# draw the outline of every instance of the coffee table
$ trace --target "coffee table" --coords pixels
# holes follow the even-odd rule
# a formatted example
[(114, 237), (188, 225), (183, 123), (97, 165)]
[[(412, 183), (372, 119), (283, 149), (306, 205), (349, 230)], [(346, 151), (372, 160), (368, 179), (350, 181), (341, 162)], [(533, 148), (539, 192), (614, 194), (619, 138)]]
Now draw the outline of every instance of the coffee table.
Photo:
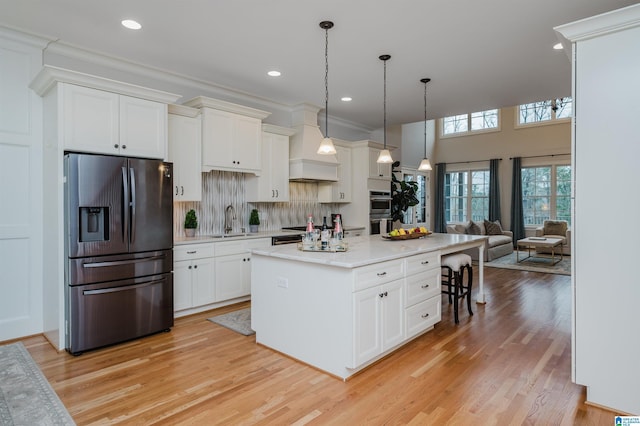
[[(561, 238), (539, 237), (528, 237), (517, 241), (517, 248), (516, 252), (517, 262), (519, 263), (534, 257), (544, 259), (551, 259), (551, 265), (555, 265), (563, 259), (563, 244), (564, 240)], [(531, 248), (542, 247), (549, 248), (551, 251), (551, 258), (539, 256), (533, 256), (531, 253)], [(528, 256), (522, 259), (519, 258), (519, 251), (520, 247), (526, 247), (528, 252)], [(556, 260), (555, 251), (559, 246), (560, 258)]]

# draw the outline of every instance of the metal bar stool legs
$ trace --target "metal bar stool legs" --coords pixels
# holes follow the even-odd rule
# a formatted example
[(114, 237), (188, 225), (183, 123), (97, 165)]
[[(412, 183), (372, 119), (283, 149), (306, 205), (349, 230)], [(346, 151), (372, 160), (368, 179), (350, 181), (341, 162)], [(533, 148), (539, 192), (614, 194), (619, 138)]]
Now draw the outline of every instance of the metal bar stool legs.
[[(441, 292), (448, 295), (449, 303), (454, 303), (454, 314), (455, 324), (459, 323), (458, 307), (459, 303), (459, 299), (467, 297), (467, 306), (469, 314), (473, 315), (471, 304), (471, 295), (472, 289), (473, 273), (471, 257), (462, 253), (448, 255), (443, 256), (441, 260), (441, 266), (443, 271), (442, 278), (443, 276), (442, 285), (447, 287)], [(464, 282), (465, 269), (467, 273), (467, 280), (466, 285)]]

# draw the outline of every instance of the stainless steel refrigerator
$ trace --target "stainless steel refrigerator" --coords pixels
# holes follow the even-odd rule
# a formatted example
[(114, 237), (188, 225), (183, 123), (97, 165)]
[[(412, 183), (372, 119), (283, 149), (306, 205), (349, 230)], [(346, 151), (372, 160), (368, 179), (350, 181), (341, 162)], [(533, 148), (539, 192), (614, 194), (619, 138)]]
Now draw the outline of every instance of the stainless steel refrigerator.
[(173, 217), (172, 164), (155, 160), (100, 155), (69, 153), (64, 158), (64, 181), (66, 256), (65, 279), (66, 350), (74, 354), (170, 329), (173, 325)]

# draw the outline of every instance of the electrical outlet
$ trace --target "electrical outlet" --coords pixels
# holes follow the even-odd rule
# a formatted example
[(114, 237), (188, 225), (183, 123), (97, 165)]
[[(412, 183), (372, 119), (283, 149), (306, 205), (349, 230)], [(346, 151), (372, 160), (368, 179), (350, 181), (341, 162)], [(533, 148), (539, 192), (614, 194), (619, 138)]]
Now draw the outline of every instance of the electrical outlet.
[(288, 279), (283, 277), (276, 277), (276, 282), (278, 287), (284, 288), (288, 288)]

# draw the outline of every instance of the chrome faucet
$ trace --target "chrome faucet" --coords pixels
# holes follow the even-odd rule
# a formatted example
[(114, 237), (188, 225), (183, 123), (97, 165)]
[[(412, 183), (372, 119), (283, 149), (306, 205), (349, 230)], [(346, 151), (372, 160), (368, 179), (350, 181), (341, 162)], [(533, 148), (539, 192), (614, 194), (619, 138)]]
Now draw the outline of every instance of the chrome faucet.
[[(224, 233), (226, 234), (230, 233), (233, 229), (233, 222), (236, 218), (235, 210), (232, 205), (228, 205), (226, 208), (225, 212), (224, 223)], [(228, 216), (231, 214), (231, 217)]]

